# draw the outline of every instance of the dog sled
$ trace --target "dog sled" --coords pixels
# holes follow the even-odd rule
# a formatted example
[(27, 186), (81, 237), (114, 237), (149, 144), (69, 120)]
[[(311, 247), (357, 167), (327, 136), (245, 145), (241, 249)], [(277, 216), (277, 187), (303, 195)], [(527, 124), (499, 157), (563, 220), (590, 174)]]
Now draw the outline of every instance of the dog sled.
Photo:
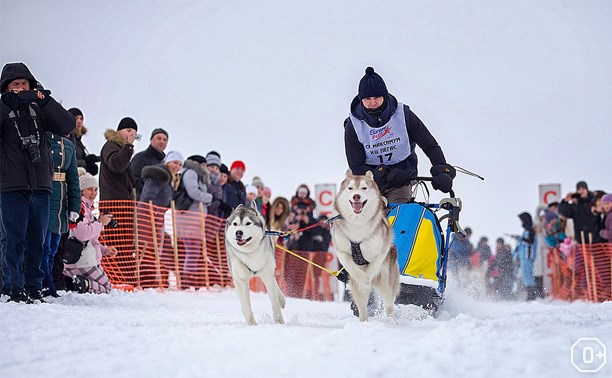
[[(420, 306), (435, 317), (443, 303), (447, 279), (447, 266), (451, 232), (464, 233), (459, 224), (459, 215), (462, 205), (461, 201), (451, 190), (449, 198), (444, 198), (438, 203), (418, 202), (414, 200), (408, 203), (396, 204), (389, 204), (390, 209), (387, 218), (394, 231), (394, 240), (398, 253), (398, 264), (400, 271), (401, 290), (396, 300), (396, 304), (406, 305), (411, 304)], [(424, 182), (432, 178), (420, 177), (415, 180), (426, 189)], [(442, 222), (446, 222), (446, 226), (443, 230)], [(441, 212), (442, 216), (437, 216)]]

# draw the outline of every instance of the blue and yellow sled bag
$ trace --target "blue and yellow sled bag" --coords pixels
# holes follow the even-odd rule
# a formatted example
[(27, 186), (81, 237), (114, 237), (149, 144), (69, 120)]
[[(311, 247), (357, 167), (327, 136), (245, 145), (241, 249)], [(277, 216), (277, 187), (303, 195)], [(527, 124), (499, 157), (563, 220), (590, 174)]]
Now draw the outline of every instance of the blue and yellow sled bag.
[(416, 278), (430, 280), (440, 284), (444, 280), (442, 276), (443, 253), (444, 243), (441, 227), (436, 216), (430, 209), (419, 203), (396, 204), (387, 216), (389, 222), (394, 232), (394, 240), (398, 253), (398, 263), (401, 275)]

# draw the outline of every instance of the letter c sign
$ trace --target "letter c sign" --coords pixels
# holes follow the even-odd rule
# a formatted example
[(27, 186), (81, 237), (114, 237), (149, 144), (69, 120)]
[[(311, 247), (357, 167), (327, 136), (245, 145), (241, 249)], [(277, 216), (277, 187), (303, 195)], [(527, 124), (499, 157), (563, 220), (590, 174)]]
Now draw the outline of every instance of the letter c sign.
[[(545, 191), (543, 198), (544, 204), (548, 205), (549, 204), (552, 202), (553, 202), (559, 197), (559, 193), (554, 190), (550, 190), (546, 192)], [(551, 200), (549, 200), (549, 197), (552, 197)]]
[(333, 195), (331, 191), (329, 190), (324, 190), (319, 193), (319, 203), (324, 206), (326, 207), (331, 205), (333, 201)]

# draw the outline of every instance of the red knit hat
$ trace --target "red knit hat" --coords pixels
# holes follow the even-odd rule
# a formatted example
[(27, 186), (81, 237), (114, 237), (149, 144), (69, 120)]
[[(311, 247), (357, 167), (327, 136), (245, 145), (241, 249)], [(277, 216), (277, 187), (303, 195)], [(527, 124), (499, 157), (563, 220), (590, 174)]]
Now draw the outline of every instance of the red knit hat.
[(241, 160), (237, 160), (233, 162), (230, 167), (230, 171), (236, 168), (242, 168), (242, 170), (246, 170), (245, 164)]

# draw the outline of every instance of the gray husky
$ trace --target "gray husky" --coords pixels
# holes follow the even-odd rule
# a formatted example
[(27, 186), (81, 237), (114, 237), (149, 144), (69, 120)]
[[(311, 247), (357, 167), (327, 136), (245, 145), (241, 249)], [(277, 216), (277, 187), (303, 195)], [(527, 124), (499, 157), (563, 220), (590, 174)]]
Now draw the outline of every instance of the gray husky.
[(384, 213), (383, 199), (370, 171), (363, 176), (353, 175), (349, 168), (334, 201), (334, 209), (342, 216), (333, 223), (332, 234), (337, 257), (349, 274), (349, 288), (359, 311), (359, 320), (364, 322), (368, 320), (367, 305), (368, 299), (372, 288), (376, 288), (384, 303), (387, 316), (391, 318), (394, 314), (394, 302), (399, 292), (399, 268), (397, 262), (397, 251), (393, 241), (393, 233)]
[(274, 320), (277, 323), (285, 323), (280, 309), (285, 307), (285, 299), (279, 287), (275, 277), (275, 251), (272, 239), (265, 234), (266, 230), (264, 217), (257, 210), (254, 201), (253, 206), (248, 208), (240, 204), (227, 219), (225, 237), (225, 246), (233, 281), (239, 295), (242, 312), (248, 325), (255, 325), (256, 323), (252, 310), (250, 301), (249, 280), (254, 276), (260, 277), (265, 285), (271, 302)]

